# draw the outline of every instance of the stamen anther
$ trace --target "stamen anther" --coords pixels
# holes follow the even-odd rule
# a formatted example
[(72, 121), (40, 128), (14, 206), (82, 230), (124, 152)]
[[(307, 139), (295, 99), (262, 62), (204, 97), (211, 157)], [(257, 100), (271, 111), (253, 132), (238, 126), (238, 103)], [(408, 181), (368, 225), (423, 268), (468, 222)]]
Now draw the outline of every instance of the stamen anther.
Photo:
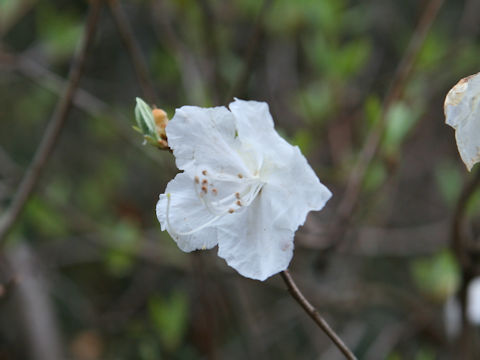
[(200, 177), (196, 176), (194, 178), (195, 183), (198, 184), (199, 184), (199, 178)]
[(202, 173), (205, 177), (207, 175), (207, 171), (205, 170), (203, 170)]
[(237, 199), (240, 199), (240, 193), (238, 192), (236, 192), (235, 195)]
[(234, 209), (230, 209), (227, 211), (231, 214), (234, 213)]

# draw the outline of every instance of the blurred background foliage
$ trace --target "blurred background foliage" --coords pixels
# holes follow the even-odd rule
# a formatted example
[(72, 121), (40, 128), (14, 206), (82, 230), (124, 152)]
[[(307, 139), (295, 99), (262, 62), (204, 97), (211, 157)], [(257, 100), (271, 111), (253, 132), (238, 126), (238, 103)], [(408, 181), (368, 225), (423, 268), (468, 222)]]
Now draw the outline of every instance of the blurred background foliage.
[[(445, 93), (461, 78), (480, 71), (480, 0), (446, 1), (434, 17), (398, 95), (388, 105), (387, 97), (412, 40), (418, 38), (418, 23), (428, 14), (430, 1), (356, 0), (124, 0), (119, 3), (150, 72), (145, 82), (153, 84), (155, 99), (144, 93), (107, 1), (103, 7), (95, 39), (68, 121), (39, 185), (2, 250), (0, 266), (0, 359), (338, 359), (339, 353), (290, 298), (278, 276), (263, 283), (241, 278), (211, 251), (184, 255), (159, 227), (154, 212), (156, 200), (176, 171), (172, 154), (142, 145), (142, 137), (133, 131), (135, 97), (141, 96), (173, 116), (175, 108), (185, 105), (210, 106), (228, 104), (234, 96), (268, 102), (279, 132), (302, 149), (321, 179), (335, 195), (322, 212), (311, 214), (296, 236), (296, 252), (290, 268), (302, 289), (359, 357), (365, 359), (455, 359), (460, 319), (454, 297), (462, 282), (462, 270), (450, 249), (452, 215), (465, 182), (470, 178), (458, 156), (452, 129), (445, 127), (442, 110)], [(40, 139), (66, 81), (71, 60), (81, 38), (89, 1), (0, 0), (0, 210), (7, 207)], [(363, 147), (371, 133), (382, 127), (379, 146), (362, 179), (357, 205), (343, 229), (338, 246), (330, 243), (329, 230)], [(468, 202), (469, 231), (479, 234), (480, 191)]]

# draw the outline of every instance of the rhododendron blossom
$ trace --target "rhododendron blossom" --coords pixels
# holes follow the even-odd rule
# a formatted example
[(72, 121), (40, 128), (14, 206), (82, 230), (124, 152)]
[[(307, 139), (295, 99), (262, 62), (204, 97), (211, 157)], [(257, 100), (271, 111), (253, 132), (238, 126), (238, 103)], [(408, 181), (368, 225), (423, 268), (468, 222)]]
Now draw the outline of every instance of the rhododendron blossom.
[(303, 224), (309, 211), (322, 209), (332, 193), (321, 183), (298, 148), (289, 144), (275, 132), (273, 120), (265, 102), (235, 100), (229, 107), (201, 108), (188, 105), (178, 109), (166, 128), (168, 143), (176, 159), (177, 168), (184, 171), (168, 183), (165, 193), (160, 195), (156, 211), (163, 230), (167, 230), (182, 250), (188, 252), (199, 249), (210, 249), (218, 244), (218, 255), (241, 274), (250, 278), (262, 280), (287, 268), (293, 254), (293, 241), (295, 230)]
[(446, 97), (444, 107), (447, 124), (456, 129), (455, 133), (457, 145), (460, 155), (468, 170), (470, 171), (474, 164), (480, 161), (480, 73), (476, 74), (460, 80), (449, 92)]

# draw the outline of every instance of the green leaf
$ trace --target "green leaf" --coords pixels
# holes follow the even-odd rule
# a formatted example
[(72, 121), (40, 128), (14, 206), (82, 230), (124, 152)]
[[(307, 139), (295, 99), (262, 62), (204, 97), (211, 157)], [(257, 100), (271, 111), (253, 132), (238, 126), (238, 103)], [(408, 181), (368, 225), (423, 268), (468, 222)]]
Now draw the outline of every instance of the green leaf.
[(32, 197), (27, 204), (25, 211), (25, 219), (26, 223), (34, 227), (36, 232), (45, 236), (52, 237), (64, 236), (67, 232), (66, 224), (61, 214), (50, 206), (44, 201), (37, 197)]
[(433, 28), (427, 36), (420, 52), (417, 59), (416, 64), (417, 69), (422, 71), (426, 71), (432, 68), (441, 64), (441, 62), (445, 57), (448, 51), (449, 44), (449, 37), (444, 34), (440, 34)]
[(468, 202), (468, 205), (466, 211), (467, 215), (471, 217), (477, 215), (480, 211), (480, 189), (477, 189), (471, 196)]
[(305, 155), (309, 154), (313, 148), (314, 142), (312, 135), (312, 132), (306, 129), (299, 129), (295, 134), (291, 142), (294, 145), (298, 145), (301, 150), (301, 152)]
[(56, 59), (70, 56), (74, 51), (76, 45), (81, 36), (82, 28), (82, 22), (77, 14), (70, 13), (65, 11), (60, 12), (51, 5), (48, 5), (40, 7), (37, 13), (37, 24), (39, 32), (39, 35), (44, 44), (49, 55)]
[(372, 95), (370, 95), (366, 100), (364, 106), (364, 108), (365, 118), (369, 126), (370, 127), (374, 126), (377, 124), (380, 117), (382, 108), (382, 104), (378, 96)]
[(437, 358), (434, 350), (428, 347), (421, 347), (418, 351), (415, 356), (415, 360), (433, 360)]
[(445, 161), (438, 164), (435, 168), (435, 177), (436, 183), (440, 193), (447, 204), (453, 207), (458, 199), (463, 183), (462, 179), (462, 175), (459, 168), (457, 163), (449, 161)]
[(347, 79), (351, 76), (359, 71), (363, 66), (368, 58), (371, 46), (368, 40), (364, 39), (353, 41), (344, 45), (335, 52), (333, 61), (331, 71), (336, 73), (340, 79)]
[(105, 239), (111, 244), (111, 247), (106, 254), (106, 265), (111, 273), (117, 276), (123, 276), (128, 274), (135, 261), (134, 253), (139, 241), (141, 238), (140, 230), (136, 224), (127, 220), (123, 220), (109, 227), (109, 230), (104, 232), (103, 237)]
[(148, 135), (152, 137), (158, 136), (156, 130), (156, 126), (153, 115), (151, 107), (147, 104), (140, 98), (136, 97), (135, 117), (136, 121), (141, 131), (144, 135)]
[(306, 118), (311, 124), (321, 124), (333, 111), (335, 107), (335, 102), (333, 98), (333, 93), (330, 87), (326, 83), (320, 82), (312, 84), (307, 88), (299, 93), (297, 100), (298, 104), (297, 108), (299, 109), (300, 114)]
[(401, 102), (397, 102), (391, 106), (386, 118), (387, 123), (383, 140), (383, 149), (387, 155), (396, 155), (398, 152), (400, 147), (418, 119), (419, 117), (412, 109), (412, 108)]
[(159, 296), (155, 296), (150, 299), (148, 306), (151, 320), (164, 346), (170, 351), (176, 350), (181, 343), (187, 329), (188, 311), (188, 301), (186, 295), (180, 292), (176, 292), (171, 295), (170, 298), (166, 299)]
[(401, 360), (403, 359), (401, 355), (396, 351), (391, 352), (393, 353), (388, 354), (387, 358), (385, 359), (388, 360)]
[(369, 192), (377, 190), (379, 186), (383, 184), (387, 176), (387, 172), (383, 163), (379, 161), (375, 161), (369, 166), (365, 175), (365, 179), (363, 184), (365, 191)]
[(455, 258), (451, 252), (447, 250), (444, 250), (428, 258), (416, 260), (412, 263), (410, 268), (414, 281), (419, 289), (428, 296), (435, 300), (442, 302), (455, 293), (458, 288), (460, 281), (460, 270)]

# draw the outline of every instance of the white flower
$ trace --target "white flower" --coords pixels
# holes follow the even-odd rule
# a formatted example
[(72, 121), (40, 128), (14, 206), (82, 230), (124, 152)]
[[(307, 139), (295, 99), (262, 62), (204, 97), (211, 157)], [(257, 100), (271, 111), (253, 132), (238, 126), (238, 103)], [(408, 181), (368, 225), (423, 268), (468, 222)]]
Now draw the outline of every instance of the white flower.
[(183, 171), (168, 183), (165, 194), (161, 194), (156, 211), (163, 230), (167, 230), (182, 250), (188, 252), (198, 249), (209, 249), (218, 245), (218, 255), (241, 274), (250, 278), (262, 280), (287, 268), (293, 254), (293, 236), (298, 227), (303, 224), (309, 211), (322, 209), (332, 193), (320, 182), (298, 147), (291, 146), (275, 132), (273, 121), (266, 103), (236, 99), (229, 107), (201, 108), (188, 105), (178, 109), (166, 128), (168, 143), (176, 158), (177, 167)]
[[(447, 301), (444, 306), (444, 319), (447, 336), (450, 340), (454, 339), (460, 334), (462, 318), (461, 311), (461, 306), (459, 301), (457, 295), (452, 295)], [(480, 326), (480, 277), (478, 276), (470, 281), (467, 290), (467, 301), (466, 316), (470, 324), (477, 326)]]
[(444, 107), (446, 119), (446, 123), (456, 129), (455, 135), (456, 135), (457, 146), (463, 161), (466, 165), (469, 172), (474, 164), (480, 161), (480, 73), (476, 74), (460, 80), (449, 92), (446, 97)]
[(480, 325), (480, 277), (476, 276), (478, 277), (473, 278), (469, 284), (467, 292), (467, 317), (471, 323), (476, 325)]

